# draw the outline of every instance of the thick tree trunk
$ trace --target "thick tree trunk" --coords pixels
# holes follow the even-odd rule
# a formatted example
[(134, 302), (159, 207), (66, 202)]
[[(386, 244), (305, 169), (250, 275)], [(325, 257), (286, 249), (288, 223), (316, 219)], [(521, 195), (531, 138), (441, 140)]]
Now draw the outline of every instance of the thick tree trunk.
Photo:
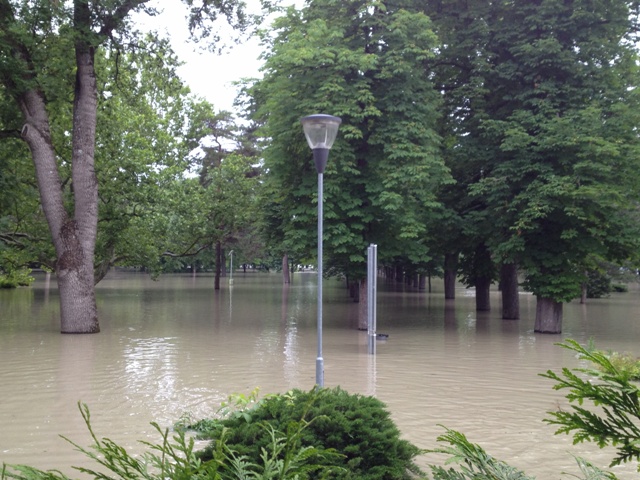
[(25, 118), (22, 134), (32, 153), (43, 210), (48, 223), (56, 252), (57, 259), (55, 267), (59, 289), (62, 333), (96, 333), (100, 331), (98, 320), (94, 284), (94, 254), (97, 231), (98, 209), (98, 189), (94, 166), (95, 141), (97, 106), (97, 90), (93, 59), (93, 50), (79, 41), (76, 46), (76, 87), (73, 112), (72, 147), (72, 180), (74, 200), (73, 219), (66, 210), (62, 196), (63, 189), (58, 170), (56, 156), (51, 136), (47, 109), (42, 94), (31, 89), (19, 96), (18, 101)]
[(224, 248), (222, 248), (221, 251), (221, 270), (220, 275), (223, 279), (227, 277), (227, 256), (226, 252)]
[(585, 304), (587, 303), (587, 299), (588, 291), (586, 282), (581, 285), (581, 289), (580, 304)]
[(366, 277), (358, 282), (359, 299), (358, 312), (358, 330), (367, 330), (368, 326), (368, 304), (367, 279)]
[(476, 281), (475, 287), (476, 297), (475, 296), (476, 310), (479, 311), (490, 311), (491, 308), (490, 303), (490, 293), (491, 279), (484, 277), (479, 277)]
[(535, 326), (533, 330), (537, 333), (559, 334), (562, 330), (562, 326), (563, 304), (548, 298), (537, 297)]
[(513, 263), (502, 264), (500, 273), (501, 277), (502, 311), (502, 319), (515, 320), (519, 319), (519, 299), (518, 284), (517, 265)]
[(291, 281), (289, 266), (289, 262), (288, 255), (286, 252), (283, 256), (282, 261), (283, 283), (288, 285)]
[(359, 303), (360, 301), (360, 283), (359, 281), (351, 282), (350, 293), (354, 303)]
[(458, 254), (449, 254), (451, 253), (445, 255), (444, 266), (444, 289), (445, 299), (455, 299), (455, 289), (457, 274)]

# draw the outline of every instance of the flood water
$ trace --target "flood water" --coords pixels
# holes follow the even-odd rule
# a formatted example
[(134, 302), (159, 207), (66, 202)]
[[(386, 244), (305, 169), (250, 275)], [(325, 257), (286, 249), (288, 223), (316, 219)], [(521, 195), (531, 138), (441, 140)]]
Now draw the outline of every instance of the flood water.
[[(136, 453), (145, 451), (139, 440), (160, 440), (150, 421), (168, 428), (185, 414), (197, 419), (213, 415), (230, 393), (248, 393), (258, 386), (262, 394), (283, 392), (293, 388), (311, 389), (315, 381), (316, 333), (316, 274), (296, 273), (290, 286), (282, 286), (280, 274), (236, 272), (232, 288), (225, 280), (220, 291), (214, 293), (212, 276), (171, 275), (154, 282), (143, 274), (115, 272), (98, 285), (97, 293), (102, 333), (95, 335), (60, 335), (59, 330), (59, 305), (55, 281), (39, 277), (34, 287), (0, 292), (0, 462), (27, 464), (47, 469), (55, 468), (77, 477), (70, 465), (92, 465), (59, 435), (88, 446), (89, 438), (77, 408), (79, 400), (89, 406), (96, 435), (108, 437)], [(324, 340), (325, 386), (375, 396), (386, 403), (403, 436), (422, 448), (434, 448), (443, 426), (461, 431), (493, 455), (542, 480), (568, 478), (559, 472), (579, 473), (572, 455), (584, 456), (600, 467), (606, 467), (613, 455), (590, 444), (573, 446), (570, 437), (553, 435), (554, 429), (541, 421), (547, 411), (567, 405), (562, 393), (551, 390), (551, 382), (537, 375), (542, 372), (580, 365), (572, 353), (554, 345), (568, 337), (585, 344), (592, 337), (599, 348), (640, 354), (640, 295), (637, 288), (609, 298), (565, 305), (563, 335), (533, 334), (535, 300), (528, 294), (521, 295), (521, 321), (501, 321), (499, 292), (492, 293), (493, 312), (476, 313), (473, 291), (459, 288), (455, 302), (444, 302), (441, 283), (436, 281), (432, 293), (420, 292), (379, 279), (378, 330), (390, 337), (377, 343), (377, 355), (368, 355), (366, 332), (356, 331), (357, 309), (339, 280), (324, 281)], [(638, 478), (633, 464), (613, 469), (620, 479)], [(442, 460), (429, 456), (420, 463)]]

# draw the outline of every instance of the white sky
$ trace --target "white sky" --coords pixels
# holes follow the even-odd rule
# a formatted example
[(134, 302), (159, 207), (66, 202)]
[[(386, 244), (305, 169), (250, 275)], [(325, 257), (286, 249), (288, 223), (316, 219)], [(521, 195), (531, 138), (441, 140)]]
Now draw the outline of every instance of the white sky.
[[(261, 76), (259, 70), (262, 62), (257, 58), (260, 54), (260, 48), (257, 39), (251, 39), (243, 44), (235, 46), (220, 56), (203, 50), (193, 43), (187, 42), (189, 37), (186, 18), (187, 10), (182, 3), (176, 0), (156, 0), (152, 2), (164, 13), (149, 20), (146, 16), (142, 23), (148, 23), (161, 34), (167, 34), (178, 57), (184, 64), (178, 72), (194, 94), (201, 96), (213, 104), (216, 110), (226, 110), (233, 111), (233, 102), (237, 94), (237, 88), (232, 83), (243, 78), (253, 78)], [(250, 11), (259, 12), (259, 0), (246, 0)]]

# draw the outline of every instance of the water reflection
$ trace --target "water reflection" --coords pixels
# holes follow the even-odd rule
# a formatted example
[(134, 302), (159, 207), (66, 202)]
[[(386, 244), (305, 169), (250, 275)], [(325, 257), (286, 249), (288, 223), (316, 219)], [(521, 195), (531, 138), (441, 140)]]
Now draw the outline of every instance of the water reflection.
[[(61, 433), (85, 445), (89, 441), (75, 403), (80, 400), (90, 405), (96, 432), (140, 452), (139, 439), (155, 439), (151, 420), (168, 427), (187, 412), (198, 418), (211, 415), (230, 393), (247, 393), (260, 386), (262, 394), (314, 386), (315, 374), (316, 322), (316, 291), (314, 274), (294, 274), (292, 285), (282, 286), (280, 275), (252, 274), (234, 276), (234, 286), (214, 292), (212, 276), (171, 276), (154, 283), (142, 274), (112, 274), (98, 286), (98, 303), (103, 332), (96, 336), (59, 335), (57, 288), (42, 277), (34, 288), (0, 292), (0, 382), (3, 394), (0, 404), (0, 462), (25, 463), (48, 468), (65, 468), (72, 464), (83, 465), (84, 459), (57, 436)], [(561, 470), (578, 473), (568, 450), (605, 466), (611, 455), (589, 445), (572, 446), (569, 437), (553, 437), (553, 429), (540, 422), (546, 412), (565, 402), (538, 373), (578, 365), (571, 354), (553, 344), (569, 337), (585, 343), (593, 336), (600, 348), (636, 352), (640, 335), (637, 314), (640, 303), (636, 292), (565, 308), (565, 333), (560, 336), (537, 335), (532, 332), (536, 301), (529, 295), (521, 295), (521, 321), (502, 321), (498, 312), (475, 312), (475, 299), (461, 290), (455, 301), (444, 301), (440, 284), (434, 282), (434, 293), (419, 292), (396, 283), (379, 282), (378, 331), (389, 335), (389, 340), (377, 343), (377, 355), (368, 355), (367, 334), (356, 330), (358, 305), (352, 302), (342, 282), (325, 281), (324, 332), (325, 379), (328, 386), (340, 385), (349, 392), (375, 395), (388, 405), (403, 434), (419, 446), (431, 449), (442, 425), (461, 430), (500, 459), (507, 459), (539, 478), (556, 478)], [(623, 479), (637, 478), (634, 469), (628, 466), (615, 471)], [(492, 293), (493, 306), (500, 305), (498, 293)]]

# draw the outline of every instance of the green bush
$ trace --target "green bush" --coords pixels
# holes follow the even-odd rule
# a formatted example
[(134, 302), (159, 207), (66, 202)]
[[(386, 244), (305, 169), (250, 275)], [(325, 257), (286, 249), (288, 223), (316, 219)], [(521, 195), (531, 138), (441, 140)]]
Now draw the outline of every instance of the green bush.
[(0, 288), (4, 288), (8, 289), (12, 288), (16, 288), (19, 286), (28, 286), (32, 284), (35, 279), (31, 275), (31, 270), (25, 269), (20, 270), (16, 270), (6, 273), (0, 273)]
[(628, 285), (619, 283), (612, 283), (611, 288), (612, 288), (612, 292), (619, 293), (627, 293), (629, 290)]
[(301, 445), (334, 450), (342, 455), (338, 457), (330, 457), (316, 460), (322, 465), (345, 468), (340, 472), (333, 472), (330, 478), (355, 478), (363, 480), (408, 479), (421, 472), (413, 461), (421, 451), (409, 442), (400, 438), (400, 433), (382, 402), (372, 397), (348, 393), (339, 388), (331, 389), (314, 389), (308, 392), (296, 390), (284, 394), (267, 397), (249, 409), (244, 409), (218, 420), (208, 420), (194, 425), (204, 437), (212, 439), (210, 446), (201, 453), (202, 460), (209, 460), (217, 447), (217, 440), (226, 432), (225, 442), (229, 448), (255, 461), (270, 440), (265, 425), (280, 431), (288, 431), (290, 425), (302, 421), (309, 423), (301, 435)]
[[(95, 467), (72, 467), (83, 474), (82, 479), (91, 478), (98, 480), (230, 480), (302, 480), (310, 478), (328, 478), (329, 473), (334, 470), (315, 463), (313, 459), (329, 458), (337, 454), (320, 448), (306, 447), (300, 445), (300, 436), (306, 427), (305, 423), (292, 424), (286, 434), (270, 429), (265, 433), (269, 439), (258, 458), (250, 459), (235, 452), (226, 445), (224, 433), (211, 455), (211, 459), (204, 461), (196, 455), (194, 438), (187, 438), (183, 430), (171, 437), (167, 429), (163, 430), (155, 423), (151, 423), (161, 437), (162, 443), (142, 442), (149, 450), (140, 456), (130, 454), (121, 446), (107, 438), (98, 438), (92, 429), (88, 407), (79, 403), (79, 408), (92, 439), (92, 445), (87, 449), (63, 437), (78, 450), (94, 461)], [(45, 471), (28, 466), (3, 464), (0, 470), (0, 480), (71, 480), (65, 474), (56, 470)]]
[(594, 270), (589, 272), (587, 278), (587, 294), (588, 298), (601, 298), (609, 296), (612, 291), (612, 281), (610, 276), (603, 272)]

